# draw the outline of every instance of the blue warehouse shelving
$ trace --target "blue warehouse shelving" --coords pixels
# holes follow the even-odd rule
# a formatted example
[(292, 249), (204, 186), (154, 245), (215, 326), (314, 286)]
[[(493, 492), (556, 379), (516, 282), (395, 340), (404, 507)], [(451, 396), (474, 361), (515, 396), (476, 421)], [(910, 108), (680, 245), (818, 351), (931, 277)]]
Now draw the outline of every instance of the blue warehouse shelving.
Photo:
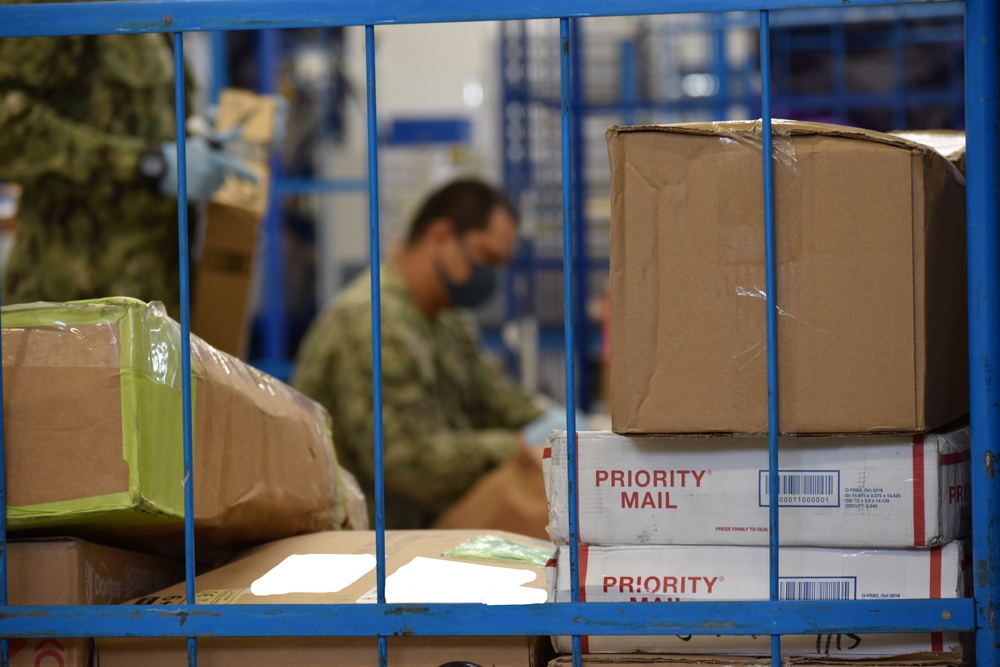
[[(774, 658), (779, 656), (781, 634), (847, 632), (974, 631), (978, 666), (1000, 665), (1000, 638), (996, 617), (1000, 588), (997, 566), (1000, 535), (1000, 377), (1000, 213), (998, 209), (998, 6), (993, 0), (971, 0), (965, 4), (965, 123), (967, 135), (972, 460), (974, 597), (965, 599), (826, 602), (782, 602), (777, 595), (777, 530), (771, 530), (771, 601), (702, 603), (672, 605), (580, 603), (577, 583), (569, 603), (502, 607), (444, 604), (418, 606), (385, 604), (384, 521), (377, 492), (378, 605), (312, 605), (85, 607), (3, 607), (0, 611), (0, 637), (188, 637), (190, 666), (197, 663), (197, 638), (208, 636), (379, 636), (380, 664), (386, 663), (386, 636), (408, 634), (441, 636), (491, 634), (771, 634)], [(557, 174), (563, 286), (567, 388), (576, 385), (574, 358), (581, 339), (574, 325), (582, 305), (576, 275), (587, 268), (573, 248), (582, 239), (580, 190), (574, 191), (572, 174), (579, 173), (583, 126), (576, 115), (582, 102), (580, 80), (570, 76), (580, 65), (578, 19), (696, 12), (749, 12), (751, 26), (759, 28), (762, 78), (771, 81), (770, 23), (779, 24), (784, 10), (842, 11), (843, 0), (795, 0), (776, 4), (729, 0), (624, 1), (548, 0), (468, 3), (457, 0), (397, 0), (376, 6), (333, 0), (186, 0), (175, 2), (136, 0), (132, 2), (60, 3), (0, 6), (0, 37), (45, 35), (289, 28), (358, 25), (366, 27), (371, 253), (371, 263), (379, 263), (377, 136), (374, 26), (379, 24), (495, 20), (551, 19), (558, 23), (559, 92), (560, 148)], [(768, 347), (770, 375), (770, 475), (778, 470), (775, 309), (768, 308)], [(194, 600), (193, 528), (191, 523), (192, 485), (187, 483), (187, 598)], [(185, 475), (191, 474), (191, 432), (189, 364), (185, 355)], [(761, 90), (765, 156), (770, 156), (770, 119), (779, 99), (772, 102), (768, 85)], [(773, 211), (766, 216), (768, 294), (774, 295)], [(6, 602), (5, 513), (0, 514), (0, 606)], [(182, 264), (182, 332), (189, 333), (186, 267)], [(763, 160), (765, 202), (774, 197), (768, 159)], [(904, 5), (890, 0), (855, 0), (851, 6), (871, 7)], [(175, 32), (175, 67), (182, 73), (183, 42)], [(570, 535), (578, 535), (574, 495), (570, 497)], [(375, 388), (376, 424), (380, 421), (381, 384), (377, 369)], [(572, 539), (571, 572), (575, 583), (578, 569), (577, 541)], [(570, 489), (575, 489), (575, 448), (569, 448)], [(574, 391), (567, 391), (568, 420), (574, 426)], [(375, 462), (381, 469), (381, 433), (376, 431)], [(770, 502), (772, 525), (776, 526), (778, 502)], [(375, 347), (376, 370), (381, 351)]]

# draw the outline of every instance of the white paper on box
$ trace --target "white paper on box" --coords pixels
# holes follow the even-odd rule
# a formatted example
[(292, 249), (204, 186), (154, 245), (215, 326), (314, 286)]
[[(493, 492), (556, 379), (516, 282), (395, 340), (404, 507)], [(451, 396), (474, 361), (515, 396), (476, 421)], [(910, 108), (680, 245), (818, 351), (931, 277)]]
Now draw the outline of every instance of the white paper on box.
[[(797, 546), (923, 547), (944, 544), (968, 534), (970, 517), (969, 488), (969, 432), (967, 427), (948, 432), (920, 435), (882, 435), (781, 438), (779, 444), (780, 509), (781, 545)], [(768, 545), (769, 505), (767, 437), (637, 438), (606, 432), (578, 433), (579, 527), (581, 544), (655, 544)], [(551, 434), (543, 462), (550, 517), (549, 533), (555, 543), (568, 542), (566, 443), (565, 431)]]
[[(768, 600), (769, 548), (763, 547), (625, 546), (605, 547), (580, 545), (580, 601), (607, 602), (669, 603), (689, 601), (723, 601)], [(872, 600), (961, 597), (965, 591), (965, 550), (959, 541), (926, 550), (885, 550), (788, 547), (779, 551), (779, 600)], [(826, 656), (848, 658), (867, 658), (949, 651), (959, 646), (958, 634), (924, 633), (920, 634), (818, 635), (790, 635), (782, 638), (782, 652), (789, 656)], [(771, 637), (762, 635), (663, 635), (659, 636), (592, 636), (584, 639), (583, 652), (720, 653), (735, 655), (769, 655)], [(546, 569), (550, 603), (570, 601), (569, 557), (567, 548), (562, 548)], [(571, 651), (569, 637), (553, 637), (557, 652)]]

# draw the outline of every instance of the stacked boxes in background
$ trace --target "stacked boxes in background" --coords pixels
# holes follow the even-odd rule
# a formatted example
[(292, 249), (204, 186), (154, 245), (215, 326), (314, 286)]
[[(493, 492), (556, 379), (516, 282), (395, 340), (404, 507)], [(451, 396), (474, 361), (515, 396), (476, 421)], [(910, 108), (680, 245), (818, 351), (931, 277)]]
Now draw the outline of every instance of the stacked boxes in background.
[[(7, 512), (10, 541), (12, 604), (116, 604), (163, 588), (183, 578), (184, 484), (179, 326), (154, 305), (123, 297), (65, 304), (43, 303), (4, 307), (2, 328)], [(197, 540), (195, 555), (203, 563), (214, 563), (249, 545), (298, 533), (367, 526), (364, 498), (353, 479), (337, 466), (327, 411), (294, 390), (192, 337), (194, 523)], [(89, 642), (49, 639), (42, 642), (12, 643), (13, 664), (89, 665)]]
[[(71, 538), (56, 539), (8, 541), (8, 603), (12, 605), (75, 605), (118, 604), (140, 595), (144, 595), (183, 579), (183, 565), (180, 561), (98, 545)], [(87, 667), (93, 664), (89, 642), (84, 639), (50, 638), (36, 639), (10, 639), (8, 648), (11, 667), (42, 667), (52, 665), (63, 667)]]
[[(779, 589), (782, 599), (870, 599), (960, 597), (966, 593), (964, 536), (969, 528), (968, 428), (954, 425), (968, 410), (965, 263), (964, 176), (941, 153), (905, 138), (828, 125), (776, 121), (774, 147), (779, 419), (780, 535)], [(610, 128), (608, 135), (612, 185), (611, 306), (611, 414), (613, 433), (578, 434), (581, 598), (589, 601), (767, 600), (769, 502), (766, 314), (761, 128), (758, 122), (724, 123)], [(787, 636), (781, 645), (786, 655), (817, 658), (890, 659), (908, 655), (946, 664), (963, 659), (958, 635)], [(768, 637), (592, 637), (584, 639), (584, 652), (769, 656)], [(558, 544), (567, 540), (566, 436), (554, 434), (546, 463), (551, 535)], [(569, 600), (568, 554), (564, 548), (549, 568), (550, 601)], [(556, 650), (569, 651), (569, 638), (556, 637)]]

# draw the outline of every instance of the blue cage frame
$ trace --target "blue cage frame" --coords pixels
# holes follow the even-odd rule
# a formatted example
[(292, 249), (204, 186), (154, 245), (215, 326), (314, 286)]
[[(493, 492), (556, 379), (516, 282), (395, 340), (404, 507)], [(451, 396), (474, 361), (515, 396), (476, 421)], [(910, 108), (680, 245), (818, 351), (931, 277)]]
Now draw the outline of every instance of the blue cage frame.
[[(994, 0), (968, 0), (965, 5), (966, 35), (967, 205), (972, 453), (974, 597), (958, 599), (827, 602), (777, 602), (778, 501), (771, 497), (770, 601), (753, 602), (692, 602), (681, 606), (579, 602), (575, 451), (571, 441), (569, 457), (572, 602), (555, 604), (500, 607), (461, 604), (391, 605), (385, 602), (384, 516), (381, 475), (376, 482), (377, 605), (92, 606), (7, 606), (5, 487), (0, 483), (0, 637), (188, 637), (188, 665), (196, 666), (198, 636), (378, 636), (378, 664), (386, 665), (388, 635), (574, 635), (574, 665), (580, 665), (580, 634), (771, 634), (773, 664), (780, 664), (780, 635), (801, 633), (974, 631), (978, 666), (1000, 665), (1000, 634), (998, 630), (1000, 535), (1000, 376), (1000, 213), (998, 209), (998, 62), (998, 3)], [(567, 387), (574, 387), (573, 201), (570, 180), (572, 155), (570, 66), (573, 48), (568, 21), (574, 17), (759, 10), (763, 81), (769, 80), (769, 16), (773, 9), (841, 7), (849, 0), (795, 0), (784, 2), (737, 0), (581, 0), (485, 1), (472, 8), (462, 0), (392, 0), (374, 6), (342, 0), (139, 0), (0, 6), (0, 37), (79, 34), (174, 32), (179, 154), (184, 155), (183, 32), (349, 25), (366, 26), (371, 264), (379, 264), (377, 145), (374, 25), (544, 18), (560, 21), (563, 198), (564, 288)], [(773, 179), (770, 169), (771, 101), (765, 85), (762, 109), (764, 136), (765, 249), (768, 303), (769, 474), (778, 472), (777, 362), (774, 245)], [(191, 475), (190, 317), (186, 235), (180, 232), (182, 365), (184, 407), (184, 474)], [(186, 600), (194, 601), (193, 489), (185, 484)], [(374, 347), (377, 470), (381, 470), (381, 349)], [(379, 340), (378, 272), (373, 272), (373, 331)], [(853, 6), (905, 4), (904, 0), (850, 0)], [(186, 200), (185, 159), (178, 160), (180, 200)], [(575, 430), (573, 391), (567, 391), (568, 430)], [(1, 639), (0, 664), (9, 664), (7, 639)], [(186, 207), (180, 206), (179, 229), (186, 229)]]

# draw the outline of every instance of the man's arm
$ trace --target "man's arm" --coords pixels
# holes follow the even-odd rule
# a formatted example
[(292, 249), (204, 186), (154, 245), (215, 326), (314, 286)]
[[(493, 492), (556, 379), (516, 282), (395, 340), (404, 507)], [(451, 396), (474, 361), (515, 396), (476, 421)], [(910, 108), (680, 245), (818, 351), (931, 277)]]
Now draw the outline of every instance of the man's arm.
[[(519, 437), (515, 428), (454, 429), (431, 388), (421, 381), (420, 368), (408, 344), (390, 328), (383, 329), (383, 381), (384, 477), (386, 489), (422, 507), (435, 508), (457, 498), (487, 471), (512, 457), (517, 450)], [(340, 399), (334, 419), (340, 419), (349, 432), (357, 435), (353, 440), (364, 473), (374, 478), (371, 348), (368, 318), (356, 318), (365, 320), (365, 324), (355, 328), (350, 340), (340, 341), (354, 360), (340, 364), (335, 374)]]
[(95, 36), (68, 36), (62, 37), (10, 38), (0, 40), (0, 156), (0, 179), (12, 181), (27, 185), (37, 178), (49, 175), (58, 175), (77, 183), (88, 183), (96, 173), (124, 182), (136, 178), (138, 161), (151, 138), (112, 135), (98, 130), (58, 112), (49, 100), (55, 95), (71, 95), (71, 84), (78, 77), (80, 69), (92, 65)]

